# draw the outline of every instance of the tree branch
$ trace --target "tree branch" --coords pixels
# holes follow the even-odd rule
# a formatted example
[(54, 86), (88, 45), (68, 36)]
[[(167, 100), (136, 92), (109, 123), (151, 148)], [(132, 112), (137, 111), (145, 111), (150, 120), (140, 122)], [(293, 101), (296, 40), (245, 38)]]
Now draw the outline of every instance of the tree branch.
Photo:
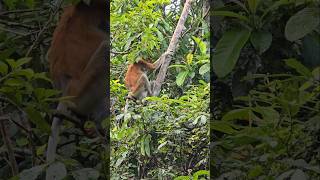
[(158, 96), (160, 92), (162, 84), (163, 84), (166, 74), (168, 68), (172, 59), (173, 54), (175, 51), (178, 43), (178, 39), (180, 38), (182, 30), (183, 30), (184, 26), (188, 13), (190, 9), (192, 0), (186, 0), (184, 7), (177, 25), (173, 35), (170, 42), (169, 46), (166, 52), (160, 57), (162, 62), (162, 64), (156, 79), (154, 86), (153, 93), (154, 96)]

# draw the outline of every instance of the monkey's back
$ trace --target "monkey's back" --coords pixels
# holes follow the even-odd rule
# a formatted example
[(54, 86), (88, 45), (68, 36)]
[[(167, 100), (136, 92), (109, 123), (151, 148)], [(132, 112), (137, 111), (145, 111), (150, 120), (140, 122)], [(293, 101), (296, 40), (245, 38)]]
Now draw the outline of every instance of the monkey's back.
[(140, 64), (135, 63), (134, 64), (130, 64), (128, 67), (128, 69), (126, 73), (124, 81), (126, 86), (129, 91), (132, 91), (135, 86), (136, 86), (137, 82), (140, 77), (142, 72), (141, 73), (141, 69), (139, 65)]
[[(52, 43), (48, 53), (48, 57), (50, 65), (50, 72), (55, 85), (58, 88), (63, 89), (65, 82), (62, 82), (69, 78), (79, 78), (83, 70), (86, 66), (90, 59), (90, 58), (96, 50), (102, 41), (106, 38), (106, 34), (98, 29), (99, 25), (104, 18), (104, 15), (100, 12), (101, 8), (96, 10), (92, 8), (87, 7), (70, 6), (65, 9), (57, 27), (54, 32)], [(87, 28), (91, 26), (93, 28)], [(80, 10), (77, 8), (81, 8)]]

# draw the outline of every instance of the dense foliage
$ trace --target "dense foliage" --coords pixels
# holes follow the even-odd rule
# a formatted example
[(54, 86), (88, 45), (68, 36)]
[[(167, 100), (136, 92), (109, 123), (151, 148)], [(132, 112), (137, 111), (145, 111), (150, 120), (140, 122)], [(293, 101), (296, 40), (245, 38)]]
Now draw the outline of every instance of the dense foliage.
[(264, 1), (254, 0), (228, 2), (216, 0), (213, 13), (214, 52), (212, 58), (214, 74), (213, 92), (214, 96), (213, 108), (214, 120), (210, 123), (212, 148), (211, 174), (212, 178), (223, 179), (317, 179), (320, 175), (320, 153), (319, 144), (320, 121), (319, 101), (320, 79), (319, 55), (320, 39), (319, 24), (320, 20), (319, 7), (319, 1), (312, 1), (268, 0)]
[[(53, 115), (61, 115), (55, 109), (57, 102), (61, 100), (67, 100), (67, 98), (59, 98), (62, 94), (58, 91), (53, 89), (51, 81), (48, 75), (48, 63), (46, 58), (46, 54), (51, 41), (52, 35), (63, 6), (70, 4), (71, 1), (63, 1), (63, 4), (55, 4), (60, 1), (9, 0), (7, 1), (0, 1), (0, 125), (1, 129), (0, 152), (0, 179), (24, 179), (28, 180), (39, 179), (44, 179), (44, 172), (47, 166), (45, 163), (45, 155), (50, 128)], [(88, 137), (82, 130), (81, 124), (73, 123), (69, 121), (64, 121), (60, 143), (58, 149), (59, 154), (58, 161), (54, 164), (57, 174), (58, 179), (66, 178), (73, 179), (87, 179), (91, 178), (96, 179), (108, 176), (106, 163), (110, 156), (104, 153), (105, 148), (100, 139)], [(84, 128), (91, 123), (89, 120), (84, 123)]]
[[(154, 61), (167, 49), (184, 5), (178, 1), (157, 0), (131, 1), (122, 0), (111, 2), (111, 42), (112, 46), (111, 55), (111, 99), (112, 104), (111, 135), (111, 179), (128, 179), (132, 178), (139, 179), (172, 179), (180, 175), (179, 179), (189, 179), (189, 177), (208, 177), (208, 166), (209, 122), (209, 74), (210, 70), (209, 59), (209, 31), (207, 18), (208, 12), (208, 5), (203, 1), (196, 1), (192, 3), (192, 9), (187, 18), (184, 31), (175, 54), (159, 97), (147, 97), (144, 104), (130, 102), (128, 112), (124, 113), (125, 99), (127, 92), (123, 83), (124, 74), (129, 63), (133, 63), (138, 58), (148, 59)], [(149, 78), (154, 79), (156, 73), (151, 73)]]

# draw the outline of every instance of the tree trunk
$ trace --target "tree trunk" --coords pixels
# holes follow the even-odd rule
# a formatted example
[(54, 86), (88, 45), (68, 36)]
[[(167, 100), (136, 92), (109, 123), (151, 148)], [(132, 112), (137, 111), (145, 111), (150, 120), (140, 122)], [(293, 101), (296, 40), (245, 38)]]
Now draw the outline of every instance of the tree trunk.
[(183, 30), (184, 26), (189, 10), (190, 9), (192, 0), (186, 0), (185, 4), (177, 25), (173, 35), (170, 42), (169, 46), (166, 52), (160, 57), (162, 62), (162, 64), (154, 84), (153, 94), (154, 96), (158, 96), (160, 92), (161, 88), (162, 85), (166, 76), (166, 73), (172, 59), (173, 54), (175, 51), (178, 43), (178, 39), (180, 38), (182, 30)]

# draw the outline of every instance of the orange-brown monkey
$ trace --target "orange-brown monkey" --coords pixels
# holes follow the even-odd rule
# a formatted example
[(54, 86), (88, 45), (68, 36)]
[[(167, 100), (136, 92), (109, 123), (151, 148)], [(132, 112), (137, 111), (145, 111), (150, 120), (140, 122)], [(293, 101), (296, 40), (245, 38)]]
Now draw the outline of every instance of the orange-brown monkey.
[(160, 65), (160, 59), (154, 63), (150, 63), (146, 61), (142, 60), (139, 60), (139, 61), (129, 65), (128, 68), (125, 78), (125, 84), (127, 88), (129, 91), (128, 98), (131, 99), (136, 100), (140, 100), (148, 96), (152, 96), (153, 94), (153, 82), (150, 82), (146, 73), (147, 70), (153, 70), (157, 69)]
[[(107, 89), (108, 56), (107, 52), (108, 48), (107, 37), (107, 9), (109, 5), (109, 1), (103, 0), (92, 0), (89, 5), (83, 2), (65, 8), (62, 16), (54, 32), (53, 39), (48, 54), (48, 58), (50, 65), (50, 73), (56, 88), (62, 90), (64, 96), (72, 96), (71, 103), (66, 103), (60, 102), (57, 108), (59, 110), (70, 110), (75, 114), (82, 116), (91, 117), (96, 121), (99, 127), (99, 122), (108, 116)], [(59, 134), (59, 130), (62, 120), (54, 116), (51, 128), (51, 133), (48, 142), (46, 162), (51, 164), (55, 159)], [(49, 166), (46, 175), (46, 180), (51, 180), (55, 179), (55, 173), (51, 166)]]

